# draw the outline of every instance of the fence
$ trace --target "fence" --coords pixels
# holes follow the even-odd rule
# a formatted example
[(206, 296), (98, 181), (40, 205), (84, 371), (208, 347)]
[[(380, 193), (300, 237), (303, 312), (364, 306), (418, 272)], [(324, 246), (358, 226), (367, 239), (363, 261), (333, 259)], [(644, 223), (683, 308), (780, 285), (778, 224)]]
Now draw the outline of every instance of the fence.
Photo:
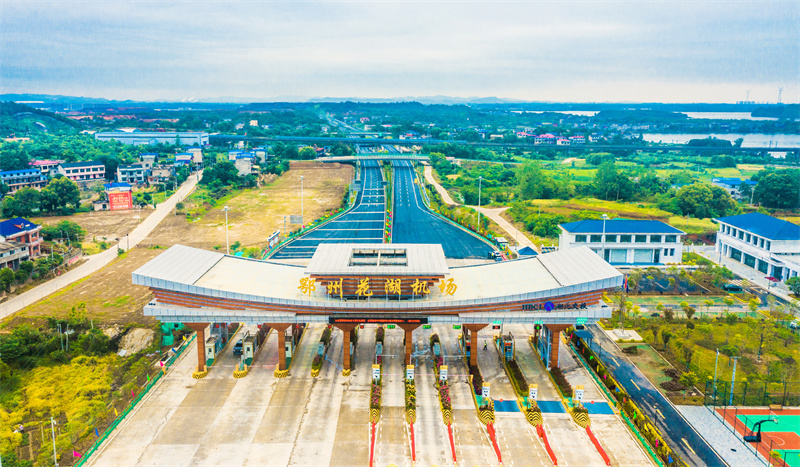
[[(149, 383), (145, 385), (138, 395), (134, 398), (125, 410), (121, 413), (92, 445), (86, 451), (73, 467), (80, 467), (84, 465), (108, 437), (137, 405), (162, 377), (166, 372), (159, 372)], [(178, 358), (196, 337), (196, 333), (181, 347), (174, 357), (167, 362), (164, 369), (167, 370), (176, 362)]]
[[(716, 406), (705, 405), (707, 409), (711, 411), (714, 416), (720, 419), (721, 423), (739, 439), (746, 448), (759, 460), (766, 465), (771, 465), (775, 467), (793, 467), (800, 466), (800, 453), (795, 450), (788, 450), (780, 448), (785, 443), (781, 440), (776, 447), (774, 438), (769, 438), (758, 443), (751, 443), (744, 440), (743, 436), (751, 433), (750, 427), (754, 423), (769, 417), (765, 415), (757, 415), (740, 413), (739, 407), (727, 406), (720, 406), (718, 411)], [(770, 455), (774, 452), (778, 453), (781, 458), (775, 458)], [(794, 459), (796, 462), (788, 462)]]
[(734, 406), (759, 406), (763, 407), (771, 405), (792, 406), (800, 406), (800, 382), (757, 382), (737, 381), (733, 383), (707, 381), (705, 390), (704, 405), (721, 406), (729, 405)]

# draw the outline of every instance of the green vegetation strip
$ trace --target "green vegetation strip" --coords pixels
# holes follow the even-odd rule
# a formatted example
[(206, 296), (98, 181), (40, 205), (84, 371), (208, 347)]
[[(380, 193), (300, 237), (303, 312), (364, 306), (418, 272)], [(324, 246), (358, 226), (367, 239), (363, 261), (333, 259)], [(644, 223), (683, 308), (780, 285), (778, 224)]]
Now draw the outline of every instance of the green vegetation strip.
[[(103, 443), (114, 431), (118, 426), (127, 416), (149, 392), (162, 377), (166, 372), (159, 372), (143, 389), (131, 402), (128, 407), (124, 410), (86, 452), (82, 456), (79, 461), (75, 464), (75, 467), (80, 467), (84, 465)], [(196, 337), (196, 333), (181, 347), (174, 357), (167, 362), (165, 366), (165, 371), (169, 369), (177, 360)]]

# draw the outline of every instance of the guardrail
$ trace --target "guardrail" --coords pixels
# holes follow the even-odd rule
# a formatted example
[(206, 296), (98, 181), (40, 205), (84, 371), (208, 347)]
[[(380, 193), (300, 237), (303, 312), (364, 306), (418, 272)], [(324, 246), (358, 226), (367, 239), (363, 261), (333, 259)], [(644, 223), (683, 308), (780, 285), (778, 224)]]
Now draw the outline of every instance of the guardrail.
[[(588, 347), (584, 340), (572, 332), (570, 339), (575, 345), (576, 354), (589, 359), (587, 362), (589, 368), (600, 377), (604, 385), (609, 389), (620, 404), (621, 412), (633, 420), (632, 425), (637, 428), (636, 433), (647, 441), (646, 446), (653, 447), (647, 451), (657, 456), (659, 465), (671, 467), (683, 467), (687, 465), (666, 441), (664, 437), (649, 417), (635, 404), (619, 382), (614, 378), (592, 349)], [(595, 366), (589, 363), (591, 361), (595, 362)]]
[(182, 355), (184, 351), (196, 337), (195, 333), (190, 339), (185, 342), (178, 351), (173, 358), (169, 359), (165, 366), (165, 370), (156, 375), (131, 402), (128, 406), (112, 423), (105, 431), (82, 456), (78, 462), (73, 467), (80, 467), (84, 465), (103, 443), (115, 430), (119, 425), (127, 416), (149, 392), (154, 386), (165, 374), (168, 369), (177, 361), (178, 357)]

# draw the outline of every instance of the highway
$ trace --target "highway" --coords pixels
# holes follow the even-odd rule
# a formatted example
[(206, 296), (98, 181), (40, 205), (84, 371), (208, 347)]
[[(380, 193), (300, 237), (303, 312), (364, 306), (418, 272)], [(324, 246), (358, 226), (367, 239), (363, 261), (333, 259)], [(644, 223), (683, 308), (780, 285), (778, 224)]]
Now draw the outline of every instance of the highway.
[(704, 439), (694, 429), (675, 408), (642, 373), (596, 325), (586, 326), (587, 331), (577, 331), (597, 354), (599, 358), (625, 390), (670, 442), (670, 446), (678, 452), (683, 460), (694, 466), (722, 466), (727, 465)]
[(428, 244), (441, 243), (447, 258), (475, 258), (486, 259), (494, 248), (478, 238), (430, 213), (424, 205), (419, 192), (419, 186), (415, 183), (416, 174), (410, 162), (406, 161), (392, 161), (394, 169), (394, 213), (392, 236), (392, 243)]
[(361, 174), (362, 188), (359, 192), (353, 209), (336, 219), (288, 243), (270, 257), (273, 259), (298, 259), (311, 258), (318, 245), (323, 242), (348, 243), (383, 243), (385, 207), (385, 198), (381, 170), (377, 161), (363, 161)]

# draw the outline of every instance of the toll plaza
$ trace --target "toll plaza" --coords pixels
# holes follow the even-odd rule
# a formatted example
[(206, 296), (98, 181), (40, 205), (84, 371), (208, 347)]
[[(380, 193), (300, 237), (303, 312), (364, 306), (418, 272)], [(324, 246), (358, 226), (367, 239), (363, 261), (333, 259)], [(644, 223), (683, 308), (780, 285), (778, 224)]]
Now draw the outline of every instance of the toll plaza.
[[(568, 326), (610, 317), (610, 309), (600, 305), (603, 292), (622, 285), (622, 275), (588, 248), (576, 248), (519, 260), (460, 267), (448, 267), (441, 244), (374, 244), (322, 243), (306, 267), (244, 258), (178, 245), (174, 246), (133, 272), (133, 283), (150, 287), (156, 299), (145, 307), (144, 313), (163, 321), (184, 323), (196, 331), (200, 343), (212, 337), (226, 341), (228, 334), (215, 334), (214, 329), (226, 329), (224, 323), (260, 324), (276, 331), (279, 358), (276, 372), (285, 371), (304, 326), (309, 323), (328, 323), (341, 330), (345, 342), (341, 364), (346, 371), (351, 365), (351, 341), (355, 328), (361, 324), (395, 324), (405, 332), (405, 363), (410, 364), (414, 330), (425, 324), (462, 325), (470, 365), (477, 365), (478, 331), (487, 327), (508, 324), (535, 324), (539, 330), (535, 339), (549, 367), (558, 366), (559, 335)], [(206, 349), (198, 348), (197, 372), (201, 374), (208, 370)]]

